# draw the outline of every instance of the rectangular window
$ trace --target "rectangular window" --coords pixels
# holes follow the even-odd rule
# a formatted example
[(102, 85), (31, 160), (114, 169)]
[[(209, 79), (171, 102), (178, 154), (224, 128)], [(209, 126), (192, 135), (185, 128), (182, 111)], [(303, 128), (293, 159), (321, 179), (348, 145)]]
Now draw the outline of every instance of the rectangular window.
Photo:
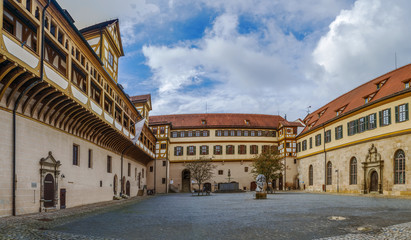
[(258, 136), (262, 136), (262, 131), (260, 129), (257, 133)]
[(128, 176), (131, 176), (131, 163), (128, 163), (128, 169), (127, 167)]
[(325, 140), (324, 138), (325, 143), (327, 143), (331, 142), (331, 130), (327, 130), (325, 133)]
[(162, 161), (162, 165), (163, 167), (166, 166), (166, 161)]
[(105, 95), (104, 102), (104, 107), (105, 111), (111, 115), (113, 114), (113, 101), (106, 96)]
[(234, 146), (232, 145), (227, 145), (226, 148), (226, 154), (234, 154)]
[(172, 132), (172, 136), (173, 138), (177, 138), (178, 136), (177, 137), (177, 132)]
[(218, 170), (218, 175), (223, 175), (223, 170)]
[(238, 154), (246, 154), (246, 145), (239, 145), (238, 148)]
[(216, 130), (216, 136), (222, 136), (222, 131), (220, 130)]
[(359, 120), (355, 120), (348, 122), (347, 125), (348, 136), (351, 136), (357, 133), (358, 121)]
[(56, 26), (54, 22), (51, 22), (50, 31), (50, 33), (54, 36), (56, 36)]
[(258, 145), (251, 145), (250, 148), (250, 154), (258, 154)]
[(79, 145), (73, 144), (73, 165), (74, 165), (78, 166), (79, 164)]
[(244, 172), (248, 172), (248, 167), (244, 167)]
[(335, 139), (338, 140), (342, 138), (343, 138), (343, 127), (341, 124), (339, 127), (338, 125), (335, 129)]
[(83, 72), (80, 67), (73, 63), (72, 65), (71, 78), (72, 83), (78, 87), (79, 89), (85, 93), (87, 93), (87, 77), (86, 73)]
[(166, 182), (166, 178), (162, 178), (162, 184), (165, 184)]
[(112, 172), (112, 157), (111, 156), (107, 156), (107, 172), (110, 173)]
[(122, 118), (122, 112), (121, 107), (120, 109), (117, 105), (115, 108), (115, 118), (117, 121), (117, 122), (121, 123), (122, 121), (121, 122)]
[(152, 172), (153, 172), (153, 166), (150, 166), (149, 171)]
[(242, 136), (242, 131), (240, 130), (237, 131), (237, 136)]
[(90, 95), (91, 95), (90, 97), (99, 105), (101, 105), (101, 90), (97, 85), (97, 84), (92, 81), (91, 82), (91, 86), (90, 91), (91, 89)]
[(108, 61), (109, 65), (113, 67), (114, 63), (114, 58), (112, 53), (110, 52), (112, 51), (108, 51)]
[(228, 130), (224, 130), (224, 136), (228, 136)]
[(367, 129), (370, 130), (375, 129), (377, 126), (376, 117), (376, 113), (372, 114), (371, 114), (366, 117), (368, 119), (367, 124), (368, 122)]
[(9, 5), (5, 5), (3, 14), (3, 29), (12, 35), (23, 45), (35, 52), (37, 52), (37, 27), (33, 24), (21, 14), (17, 15), (12, 14), (13, 10), (9, 11), (8, 6)]
[[(44, 58), (46, 62), (50, 64), (50, 65), (61, 73), (62, 75), (67, 76), (67, 63), (66, 59), (67, 57), (65, 53), (59, 49), (56, 45), (52, 43), (52, 41), (47, 38), (45, 40), (45, 54)], [(72, 67), (72, 82), (76, 83), (81, 80), (85, 79), (85, 74), (80, 71), (78, 71)], [(78, 77), (80, 79), (73, 79), (74, 77)], [(81, 87), (79, 88), (83, 90)]]
[(230, 136), (235, 136), (235, 130), (230, 130)]
[(209, 135), (209, 131), (208, 130), (204, 130), (203, 132), (203, 136), (206, 137)]
[(200, 148), (200, 155), (208, 155), (209, 152), (208, 148), (209, 150), (208, 146), (204, 145), (203, 144)]
[(395, 112), (396, 122), (403, 122), (408, 120), (409, 119), (408, 108), (408, 103), (407, 103), (395, 107)]
[(166, 146), (166, 144), (161, 144), (160, 147), (162, 149), (166, 149), (167, 144)]
[(358, 119), (358, 133), (364, 132), (366, 129), (367, 123), (366, 125), (366, 120), (367, 118), (365, 117), (361, 117), (363, 118)]
[(217, 145), (215, 146), (214, 147), (214, 155), (221, 155), (222, 153), (222, 146), (221, 145)]
[(319, 134), (315, 136), (315, 144), (316, 146), (320, 146), (321, 144), (321, 134)]
[[(157, 129), (158, 128), (154, 127), (152, 129), (154, 135), (158, 134), (157, 133)], [(174, 135), (174, 132), (173, 133)], [(174, 136), (173, 135), (173, 137), (174, 137)]]
[(249, 131), (245, 130), (244, 132), (244, 136), (248, 136), (249, 135)]
[(406, 82), (405, 85), (406, 90), (407, 89), (410, 88), (410, 82)]
[(195, 133), (196, 138), (197, 137), (200, 137), (200, 131), (198, 129)]
[(311, 149), (313, 145), (312, 144), (312, 137), (310, 137), (309, 142), (310, 149)]
[(194, 146), (188, 146), (187, 149), (187, 155), (196, 155), (196, 147)]
[(250, 131), (250, 136), (255, 136), (255, 131)]
[(92, 161), (93, 155), (92, 149), (89, 149), (88, 154), (88, 168), (92, 168), (93, 164), (93, 159)]
[(192, 131), (188, 131), (188, 137), (192, 137), (193, 136), (193, 132)]
[(379, 112), (380, 126), (386, 126), (391, 124), (391, 109), (389, 108), (384, 110), (383, 110)]
[(302, 151), (308, 150), (307, 149), (307, 140), (304, 140), (302, 143)]
[(160, 134), (164, 134), (165, 132), (165, 127), (160, 127)]

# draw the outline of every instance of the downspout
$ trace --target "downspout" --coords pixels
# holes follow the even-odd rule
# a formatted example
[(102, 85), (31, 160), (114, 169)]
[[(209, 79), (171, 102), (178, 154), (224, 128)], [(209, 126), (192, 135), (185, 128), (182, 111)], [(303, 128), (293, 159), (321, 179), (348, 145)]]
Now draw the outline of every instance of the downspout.
[(324, 155), (324, 162), (325, 166), (324, 164), (325, 168), (323, 169), (325, 169), (324, 176), (325, 177), (324, 180), (324, 192), (326, 192), (327, 180), (327, 156), (325, 144), (325, 126), (323, 127), (324, 139), (324, 149), (323, 147)]
[(40, 71), (40, 79), (37, 80), (30, 85), (22, 92), (21, 92), (19, 96), (15, 102), (13, 110), (13, 168), (12, 181), (13, 179), (12, 186), (12, 192), (12, 215), (16, 217), (16, 144), (16, 126), (16, 114), (18, 106), (23, 96), (31, 89), (38, 84), (43, 81), (44, 73), (43, 74), (44, 66), (44, 43), (45, 35), (44, 37), (45, 18), (45, 14), (46, 10), (49, 6), (51, 0), (48, 0), (48, 1), (42, 12), (42, 20), (41, 43), (41, 48)]
[(157, 159), (154, 159), (154, 195), (156, 192), (156, 179), (157, 171), (156, 164), (157, 166), (156, 162), (157, 164)]

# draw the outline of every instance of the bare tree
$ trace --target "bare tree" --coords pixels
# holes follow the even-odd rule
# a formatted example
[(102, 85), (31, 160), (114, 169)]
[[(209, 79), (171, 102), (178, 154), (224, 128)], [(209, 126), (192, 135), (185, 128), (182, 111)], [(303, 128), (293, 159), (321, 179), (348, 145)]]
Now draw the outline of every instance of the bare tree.
[(252, 164), (253, 168), (252, 172), (256, 178), (259, 174), (263, 174), (266, 178), (266, 187), (270, 181), (278, 178), (284, 169), (284, 165), (278, 151), (274, 149), (269, 149), (268, 151), (264, 152), (263, 152), (255, 157), (253, 162)]
[(191, 172), (191, 178), (195, 180), (197, 182), (199, 191), (198, 196), (200, 193), (200, 188), (202, 183), (206, 181), (211, 179), (213, 175), (213, 171), (216, 166), (212, 164), (212, 162), (210, 158), (199, 158), (201, 159), (190, 162), (186, 164), (186, 168)]

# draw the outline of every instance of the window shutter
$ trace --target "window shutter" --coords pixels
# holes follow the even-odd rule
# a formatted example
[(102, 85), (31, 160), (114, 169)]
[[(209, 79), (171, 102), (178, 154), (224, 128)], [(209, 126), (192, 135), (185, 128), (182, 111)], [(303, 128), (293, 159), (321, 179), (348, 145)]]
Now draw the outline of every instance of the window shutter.
[(206, 155), (209, 155), (209, 146), (206, 146)]
[(389, 119), (388, 124), (391, 124), (391, 108), (389, 108), (388, 111), (388, 121)]
[(408, 107), (408, 103), (406, 103), (405, 106), (405, 120), (409, 120)]
[(351, 135), (350, 132), (350, 124), (348, 121), (347, 126), (347, 135), (350, 136)]
[(395, 106), (395, 121), (396, 123), (399, 122), (399, 117), (398, 106)]
[(193, 152), (194, 154), (192, 155), (196, 155), (196, 146), (193, 146)]
[(382, 111), (379, 111), (379, 126), (381, 127), (383, 122), (382, 119)]
[(216, 155), (216, 146), (213, 146), (213, 154)]
[(256, 145), (255, 148), (255, 154), (258, 154), (258, 145)]
[(177, 156), (177, 147), (174, 147), (174, 156)]
[(368, 130), (369, 129), (368, 124), (369, 126), (369, 116), (366, 116), (365, 119), (365, 130)]

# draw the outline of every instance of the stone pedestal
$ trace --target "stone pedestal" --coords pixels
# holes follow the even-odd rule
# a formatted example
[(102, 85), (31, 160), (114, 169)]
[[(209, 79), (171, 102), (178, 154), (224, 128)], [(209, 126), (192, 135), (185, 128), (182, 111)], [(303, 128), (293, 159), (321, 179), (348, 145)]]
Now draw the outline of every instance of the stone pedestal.
[(256, 192), (255, 197), (255, 199), (266, 199), (267, 197), (267, 193), (265, 192)]

